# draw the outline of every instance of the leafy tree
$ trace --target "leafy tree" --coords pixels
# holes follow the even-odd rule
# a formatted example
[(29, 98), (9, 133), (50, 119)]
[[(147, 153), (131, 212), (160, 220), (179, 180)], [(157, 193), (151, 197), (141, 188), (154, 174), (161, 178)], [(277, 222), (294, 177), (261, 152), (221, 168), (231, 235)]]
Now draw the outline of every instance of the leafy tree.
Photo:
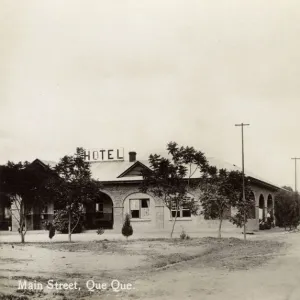
[(289, 186), (283, 186), (282, 188), (288, 191), (293, 192), (293, 188)]
[(214, 174), (202, 182), (202, 193), (200, 197), (200, 201), (203, 209), (201, 213), (203, 214), (205, 219), (219, 219), (218, 237), (221, 238), (221, 232), (222, 224), (225, 214), (225, 213), (229, 211), (231, 207), (237, 205), (238, 199), (240, 193), (241, 185), (241, 176), (240, 172), (234, 171), (229, 172), (224, 169), (220, 169)]
[[(69, 232), (69, 211), (66, 209), (60, 209), (59, 211), (58, 209), (54, 215), (53, 224), (55, 228), (55, 229), (64, 234)], [(82, 231), (83, 225), (83, 212), (81, 208), (77, 210), (74, 208), (72, 211), (71, 219), (71, 223), (72, 233), (79, 233)]]
[[(99, 183), (91, 178), (90, 164), (84, 161), (83, 155), (84, 149), (82, 148), (77, 148), (75, 155), (67, 155), (60, 159), (59, 163), (55, 166), (55, 171), (58, 176), (48, 183), (48, 188), (55, 197), (56, 201), (56, 208), (66, 210), (68, 218), (68, 234), (69, 242), (71, 242), (71, 236), (81, 218), (82, 207), (86, 203), (95, 201), (101, 187)], [(73, 219), (76, 219), (74, 227)]]
[[(188, 208), (192, 214), (196, 214), (200, 208), (196, 200), (187, 197), (190, 190), (199, 186), (199, 179), (215, 172), (215, 168), (210, 167), (205, 156), (201, 151), (197, 151), (192, 147), (179, 147), (177, 143), (171, 141), (167, 146), (168, 153), (171, 157), (171, 159), (165, 158), (155, 154), (149, 156), (150, 170), (146, 170), (142, 171), (143, 181), (140, 189), (143, 193), (149, 191), (163, 200), (165, 205), (171, 210), (175, 211), (175, 216), (172, 215), (173, 220), (173, 224), (170, 236), (172, 238), (179, 210), (183, 207)], [(199, 176), (196, 176), (196, 171)]]
[(133, 229), (130, 223), (130, 218), (129, 214), (127, 214), (125, 215), (125, 219), (122, 229), (122, 235), (126, 237), (127, 241), (129, 239), (127, 238), (133, 234)]
[(48, 223), (46, 227), (46, 228), (49, 232), (49, 238), (51, 241), (54, 236), (55, 234), (55, 228), (53, 224), (52, 223)]
[(249, 182), (246, 177), (245, 180), (245, 202), (243, 198), (242, 185), (242, 175), (243, 174), (239, 173), (239, 182), (240, 190), (237, 195), (236, 200), (233, 206), (237, 209), (237, 213), (232, 217), (230, 217), (230, 221), (238, 227), (242, 228), (243, 227), (244, 236), (244, 240), (246, 240), (247, 225), (248, 219), (252, 216), (253, 212), (253, 210), (255, 207), (255, 200), (253, 196), (252, 198), (252, 193)]
[(289, 227), (290, 231), (293, 227), (296, 228), (299, 224), (299, 194), (292, 191), (288, 192), (288, 191), (281, 190), (275, 194), (275, 214), (277, 226), (286, 228)]
[(19, 226), (18, 231), (21, 237), (21, 242), (24, 243), (27, 230), (26, 221), (26, 216), (31, 210), (34, 205), (40, 205), (48, 199), (48, 195), (45, 189), (45, 183), (48, 179), (49, 173), (46, 172), (39, 169), (32, 168), (30, 163), (26, 162), (12, 163), (14, 162), (9, 162), (5, 165), (0, 166), (0, 185), (2, 191), (7, 197), (11, 211), (12, 219), (13, 217)]

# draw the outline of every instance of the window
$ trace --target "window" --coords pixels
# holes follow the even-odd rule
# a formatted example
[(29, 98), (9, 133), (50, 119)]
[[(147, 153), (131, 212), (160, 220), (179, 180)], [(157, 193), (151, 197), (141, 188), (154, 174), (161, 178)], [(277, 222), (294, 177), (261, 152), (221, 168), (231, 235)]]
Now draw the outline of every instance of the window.
[(189, 208), (185, 206), (183, 206), (181, 211), (182, 213), (182, 217), (191, 217), (191, 212)]
[(11, 216), (11, 210), (7, 207), (5, 207), (4, 213), (4, 217), (5, 219), (9, 219)]
[[(176, 208), (176, 203), (174, 202), (172, 202), (171, 213), (172, 218), (176, 218), (174, 217), (180, 218), (180, 209), (179, 207), (178, 212)], [(176, 210), (177, 212), (177, 217), (176, 214)]]
[[(193, 200), (191, 197), (186, 197), (186, 201), (182, 201), (183, 203), (182, 204), (178, 209), (177, 214), (177, 218), (189, 218), (191, 217), (191, 213), (190, 209), (188, 205), (188, 203), (189, 202)], [(171, 217), (174, 218), (176, 217), (176, 201), (172, 202), (171, 213)], [(184, 203), (185, 202), (187, 202), (187, 203)]]
[(95, 209), (97, 217), (102, 218), (104, 217), (103, 207), (104, 208), (103, 202), (98, 202), (97, 204), (96, 202), (96, 207)]
[(140, 219), (145, 219), (149, 218), (150, 214), (150, 199), (130, 199), (130, 203), (129, 201), (130, 206), (130, 210), (131, 218)]
[(96, 212), (103, 212), (103, 203), (96, 203)]
[(41, 211), (42, 214), (47, 214), (48, 212), (48, 206), (46, 205), (44, 206), (43, 207)]
[(44, 220), (48, 220), (48, 214), (41, 214), (41, 219)]

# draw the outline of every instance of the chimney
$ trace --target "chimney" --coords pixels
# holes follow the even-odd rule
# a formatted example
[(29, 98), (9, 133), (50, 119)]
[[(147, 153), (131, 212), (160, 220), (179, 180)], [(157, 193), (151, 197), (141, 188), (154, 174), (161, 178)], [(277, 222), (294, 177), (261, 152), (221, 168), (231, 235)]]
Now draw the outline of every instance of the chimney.
[(135, 162), (136, 160), (136, 152), (129, 152), (129, 162)]

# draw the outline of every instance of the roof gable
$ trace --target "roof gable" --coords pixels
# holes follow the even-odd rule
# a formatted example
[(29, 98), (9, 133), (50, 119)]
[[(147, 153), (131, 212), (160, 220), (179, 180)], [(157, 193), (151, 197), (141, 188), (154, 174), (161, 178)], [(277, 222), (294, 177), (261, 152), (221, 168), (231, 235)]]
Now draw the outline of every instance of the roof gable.
[(30, 165), (30, 169), (31, 168), (41, 167), (46, 170), (49, 169), (49, 166), (40, 160), (39, 159), (35, 159)]
[(135, 163), (118, 176), (117, 178), (129, 177), (142, 176), (142, 171), (146, 169), (151, 170), (148, 167), (139, 161), (136, 161)]
[(36, 159), (30, 163), (27, 167), (28, 170), (31, 170), (35, 172), (43, 172), (39, 174), (46, 174), (51, 175), (55, 173), (54, 169), (50, 165), (39, 159)]
[(34, 166), (38, 165), (41, 166), (46, 169), (53, 169), (56, 165), (56, 163), (52, 161), (48, 161), (37, 159), (35, 159), (30, 165)]

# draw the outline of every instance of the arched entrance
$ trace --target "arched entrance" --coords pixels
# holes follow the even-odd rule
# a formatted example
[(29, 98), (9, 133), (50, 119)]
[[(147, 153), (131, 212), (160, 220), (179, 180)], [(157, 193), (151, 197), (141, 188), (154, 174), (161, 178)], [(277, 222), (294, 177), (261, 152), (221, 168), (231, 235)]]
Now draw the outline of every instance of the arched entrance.
[(262, 221), (260, 220), (264, 221), (265, 220), (265, 216), (264, 201), (264, 197), (261, 193), (259, 199), (259, 220)]
[(0, 230), (11, 230), (12, 224), (11, 206), (9, 198), (3, 193), (0, 193)]
[(95, 202), (89, 203), (86, 205), (86, 209), (85, 228), (88, 229), (97, 229), (101, 228), (108, 229), (113, 229), (114, 220), (113, 215), (113, 202), (111, 198), (106, 194), (102, 192), (99, 192), (99, 194)]
[(268, 195), (267, 204), (267, 217), (269, 220), (269, 222), (273, 224), (274, 222), (274, 214), (273, 203), (273, 199), (271, 194)]

